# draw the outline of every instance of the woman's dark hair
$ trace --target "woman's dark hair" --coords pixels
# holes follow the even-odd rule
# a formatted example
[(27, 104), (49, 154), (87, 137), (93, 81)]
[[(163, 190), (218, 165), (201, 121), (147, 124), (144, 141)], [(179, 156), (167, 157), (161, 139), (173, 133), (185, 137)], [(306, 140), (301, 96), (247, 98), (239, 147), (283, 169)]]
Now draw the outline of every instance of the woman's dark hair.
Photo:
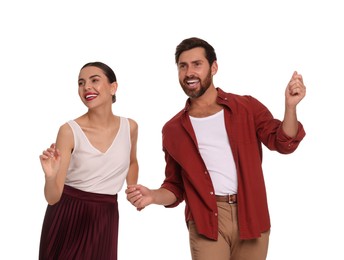
[[(82, 70), (83, 68), (92, 66), (101, 69), (108, 79), (109, 82), (112, 83), (117, 81), (116, 76), (113, 70), (107, 65), (101, 62), (90, 62), (86, 64), (80, 69)], [(115, 103), (116, 101), (116, 97), (115, 93), (112, 97), (112, 103)]]
[(200, 47), (204, 48), (206, 54), (206, 58), (211, 66), (213, 62), (217, 60), (216, 54), (214, 48), (207, 42), (206, 41), (196, 37), (191, 37), (193, 38), (184, 39), (176, 48), (175, 57), (175, 61), (178, 65), (179, 58), (182, 52), (198, 47)]

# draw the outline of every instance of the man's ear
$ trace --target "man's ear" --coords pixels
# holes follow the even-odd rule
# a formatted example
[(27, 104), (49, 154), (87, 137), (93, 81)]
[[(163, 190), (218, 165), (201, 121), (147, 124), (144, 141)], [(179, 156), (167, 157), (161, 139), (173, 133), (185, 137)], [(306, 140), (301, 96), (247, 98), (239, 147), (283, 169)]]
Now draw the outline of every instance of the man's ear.
[(217, 61), (214, 61), (211, 67), (211, 75), (213, 76), (217, 73), (218, 67)]

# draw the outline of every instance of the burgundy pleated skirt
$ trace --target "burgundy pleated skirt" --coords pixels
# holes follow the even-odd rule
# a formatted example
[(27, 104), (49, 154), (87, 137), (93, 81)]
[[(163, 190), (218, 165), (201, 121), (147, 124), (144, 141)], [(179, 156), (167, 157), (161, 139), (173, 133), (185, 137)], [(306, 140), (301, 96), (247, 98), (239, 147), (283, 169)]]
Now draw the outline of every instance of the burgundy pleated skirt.
[(63, 193), (59, 202), (53, 205), (48, 205), (46, 211), (43, 223), (39, 251), (39, 260), (67, 260), (71, 259), (76, 260), (117, 260), (118, 230), (119, 216), (117, 200), (117, 195), (107, 195), (85, 192), (65, 185)]

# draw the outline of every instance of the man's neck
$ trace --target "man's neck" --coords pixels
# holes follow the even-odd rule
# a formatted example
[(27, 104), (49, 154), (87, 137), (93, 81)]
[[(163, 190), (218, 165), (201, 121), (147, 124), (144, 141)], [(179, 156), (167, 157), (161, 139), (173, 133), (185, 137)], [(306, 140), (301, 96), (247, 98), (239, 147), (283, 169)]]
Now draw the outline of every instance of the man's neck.
[(195, 117), (204, 117), (212, 115), (218, 112), (222, 109), (222, 106), (220, 105), (216, 102), (217, 96), (217, 91), (215, 87), (214, 86), (210, 86), (206, 92), (201, 96), (197, 98), (193, 99), (191, 99), (191, 103), (189, 111), (189, 115)]

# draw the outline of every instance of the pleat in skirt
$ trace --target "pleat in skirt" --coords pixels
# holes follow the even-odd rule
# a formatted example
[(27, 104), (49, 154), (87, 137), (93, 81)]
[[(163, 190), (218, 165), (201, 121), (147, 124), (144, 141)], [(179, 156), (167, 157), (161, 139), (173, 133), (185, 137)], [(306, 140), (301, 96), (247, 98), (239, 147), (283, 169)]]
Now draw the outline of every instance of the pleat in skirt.
[(65, 185), (63, 193), (59, 202), (53, 205), (48, 205), (46, 211), (43, 223), (40, 242), (39, 255), (39, 260), (67, 260), (71, 259), (76, 260), (117, 260), (118, 230), (119, 216), (117, 199), (117, 195), (108, 195), (85, 192)]

